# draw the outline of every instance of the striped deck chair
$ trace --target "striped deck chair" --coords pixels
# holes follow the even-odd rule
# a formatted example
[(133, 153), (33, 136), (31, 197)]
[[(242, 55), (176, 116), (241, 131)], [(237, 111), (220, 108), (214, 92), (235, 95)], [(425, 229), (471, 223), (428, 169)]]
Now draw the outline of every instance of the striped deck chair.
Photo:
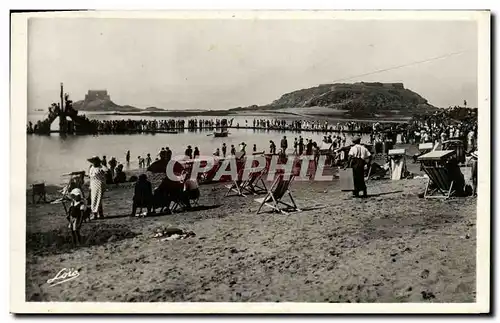
[[(295, 176), (293, 174), (289, 175), (280, 174), (276, 178), (265, 196), (266, 197), (260, 198), (254, 200), (260, 204), (258, 211), (257, 209), (257, 214), (259, 214), (261, 210), (264, 205), (273, 209), (273, 211), (280, 212), (284, 214), (289, 214), (279, 205), (283, 205), (289, 209), (291, 209), (294, 211), (301, 211), (297, 206), (289, 189), (292, 182)], [(292, 204), (285, 203), (282, 200), (287, 193)]]

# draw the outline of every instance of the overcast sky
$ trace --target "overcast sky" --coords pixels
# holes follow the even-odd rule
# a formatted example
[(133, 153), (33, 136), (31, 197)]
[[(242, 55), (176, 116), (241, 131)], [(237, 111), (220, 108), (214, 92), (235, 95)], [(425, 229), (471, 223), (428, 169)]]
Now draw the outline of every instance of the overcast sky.
[[(64, 83), (73, 100), (81, 100), (89, 89), (107, 89), (114, 103), (132, 105), (142, 108), (153, 106), (169, 109), (224, 109), (255, 104), (267, 104), (288, 92), (348, 78), (345, 82), (368, 81), (399, 82), (428, 99), (431, 104), (442, 107), (461, 104), (466, 99), (471, 106), (477, 106), (477, 31), (475, 22), (431, 21), (405, 21), (267, 20), (148, 20), (81, 18), (77, 19), (47, 18), (31, 18), (29, 22), (28, 51), (28, 100), (29, 110), (45, 108), (58, 99), (59, 83)], [(370, 75), (350, 78), (354, 76), (435, 58), (458, 52), (463, 53)]]

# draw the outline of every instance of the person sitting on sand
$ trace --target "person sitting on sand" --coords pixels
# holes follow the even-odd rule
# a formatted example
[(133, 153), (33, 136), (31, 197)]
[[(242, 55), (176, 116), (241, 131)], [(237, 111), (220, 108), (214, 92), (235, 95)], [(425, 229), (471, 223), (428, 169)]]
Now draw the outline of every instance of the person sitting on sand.
[(123, 165), (121, 164), (119, 164), (116, 169), (115, 174), (114, 182), (115, 184), (124, 183), (126, 182), (126, 175), (124, 171), (123, 173)]
[(141, 174), (138, 179), (135, 185), (134, 189), (134, 193), (132, 207), (132, 212), (131, 216), (135, 216), (137, 207), (146, 207), (148, 214), (151, 213), (151, 209), (153, 208), (153, 201), (152, 184), (148, 179), (146, 174)]
[(363, 197), (367, 197), (367, 190), (364, 178), (364, 169), (368, 159), (368, 165), (371, 160), (371, 155), (367, 148), (360, 144), (361, 138), (356, 136), (353, 140), (354, 146), (350, 150), (348, 156), (349, 156), (349, 160), (348, 164), (353, 170), (354, 189), (353, 193), (354, 197), (359, 197), (359, 192), (363, 190)]
[[(190, 204), (189, 197), (184, 189), (183, 176), (176, 175), (178, 179), (172, 180), (169, 175), (165, 177), (159, 186), (154, 192), (154, 203), (153, 210), (157, 208), (167, 208), (167, 214), (171, 214), (170, 206), (171, 202), (178, 202), (182, 204), (186, 209), (190, 209), (191, 205)], [(176, 174), (175, 166), (174, 168), (174, 174)]]
[(220, 151), (219, 148), (217, 148), (213, 155), (217, 157), (221, 156), (220, 155)]
[(192, 179), (189, 175), (186, 175), (184, 183), (185, 194), (186, 194), (189, 200), (195, 200), (199, 198), (200, 194), (199, 185), (196, 179)]

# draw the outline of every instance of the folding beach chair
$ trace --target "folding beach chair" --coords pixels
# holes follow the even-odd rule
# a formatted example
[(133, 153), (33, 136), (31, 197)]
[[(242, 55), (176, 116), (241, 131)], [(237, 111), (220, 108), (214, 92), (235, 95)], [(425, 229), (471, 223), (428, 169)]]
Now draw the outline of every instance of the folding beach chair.
[(365, 181), (372, 180), (379, 180), (385, 178), (390, 169), (373, 162), (370, 165), (367, 176), (365, 177)]
[[(452, 177), (451, 170), (447, 166), (447, 161), (455, 156), (456, 152), (453, 150), (447, 150), (445, 151), (433, 151), (417, 158), (421, 161), (424, 172), (428, 175), (429, 179), (426, 185), (424, 196), (426, 198), (441, 198), (448, 199), (453, 193), (454, 181), (450, 178)], [(433, 183), (433, 187), (430, 186), (431, 182)], [(441, 195), (436, 195), (436, 193), (441, 193)]]
[[(199, 204), (200, 192), (197, 182), (196, 184), (196, 188), (192, 190), (187, 191), (189, 202), (192, 206), (198, 206)], [(172, 213), (180, 207), (184, 207), (185, 206), (180, 199), (179, 199), (172, 201), (173, 204), (171, 209)], [(184, 178), (183, 180), (185, 184), (190, 179), (187, 179), (188, 173), (183, 173)], [(186, 191), (183, 192), (186, 193)]]
[(255, 195), (256, 195), (267, 192), (267, 187), (265, 183), (264, 178), (267, 174), (267, 169), (263, 169), (263, 170), (256, 172), (252, 173), (249, 175), (249, 179), (246, 186), (242, 188), (244, 189), (243, 190)]
[[(189, 196), (189, 198), (191, 206), (199, 206), (199, 196), (200, 198), (199, 191), (198, 190), (198, 194), (195, 196)], [(172, 212), (176, 211), (179, 207), (183, 207), (185, 206), (180, 200), (176, 200), (172, 202), (171, 212)]]
[(246, 197), (245, 192), (256, 195), (260, 193), (267, 192), (267, 188), (263, 179), (265, 173), (265, 169), (263, 170), (250, 173), (248, 179), (244, 180), (241, 179), (243, 174), (243, 168), (238, 174), (238, 179), (233, 179), (231, 184), (225, 185), (228, 190), (224, 196), (225, 197), (230, 196), (230, 193), (237, 193), (234, 195)]
[(77, 188), (81, 189), (83, 201), (86, 199), (85, 193), (83, 188), (85, 179), (85, 171), (79, 171), (66, 174), (62, 176), (69, 176), (69, 180), (65, 187), (61, 191), (62, 197), (55, 200), (50, 203), (53, 204), (57, 204), (61, 203), (63, 206), (66, 214), (68, 214), (69, 209), (68, 204), (72, 203), (69, 195), (72, 189)]
[[(280, 212), (284, 214), (289, 214), (282, 209), (279, 205), (283, 205), (290, 209), (294, 211), (300, 211), (297, 206), (289, 189), (292, 182), (295, 176), (293, 174), (289, 175), (280, 174), (276, 178), (265, 196), (266, 197), (255, 199), (260, 205), (257, 211), (258, 215), (264, 205), (270, 207), (273, 211)], [(287, 193), (292, 204), (285, 203), (282, 200)]]

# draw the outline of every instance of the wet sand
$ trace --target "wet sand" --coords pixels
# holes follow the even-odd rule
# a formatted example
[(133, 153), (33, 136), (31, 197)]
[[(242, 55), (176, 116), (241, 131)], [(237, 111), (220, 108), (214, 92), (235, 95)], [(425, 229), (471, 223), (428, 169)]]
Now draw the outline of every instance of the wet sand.
[[(425, 178), (396, 181), (386, 180), (368, 182), (369, 199), (353, 199), (349, 193), (340, 191), (337, 180), (330, 182), (294, 182), (291, 188), (294, 198), (302, 211), (287, 215), (272, 213), (255, 214), (259, 205), (251, 197), (223, 197), (225, 190), (222, 183), (201, 186), (200, 207), (194, 211), (142, 218), (130, 218), (132, 189), (119, 188), (106, 193), (104, 207), (108, 218), (83, 224), (82, 232), (86, 245), (79, 248), (72, 248), (62, 205), (27, 204), (27, 228), (26, 301), (106, 301), (139, 302), (172, 301), (305, 302), (474, 302), (476, 289), (476, 198), (454, 198), (449, 200), (425, 199), (417, 197), (425, 188)], [(164, 241), (152, 237), (156, 229), (167, 226), (176, 227), (196, 232), (196, 236), (184, 240)], [(46, 282), (63, 268), (74, 268), (80, 272), (79, 278), (51, 287)], [(419, 169), (409, 161), (412, 173)]]

